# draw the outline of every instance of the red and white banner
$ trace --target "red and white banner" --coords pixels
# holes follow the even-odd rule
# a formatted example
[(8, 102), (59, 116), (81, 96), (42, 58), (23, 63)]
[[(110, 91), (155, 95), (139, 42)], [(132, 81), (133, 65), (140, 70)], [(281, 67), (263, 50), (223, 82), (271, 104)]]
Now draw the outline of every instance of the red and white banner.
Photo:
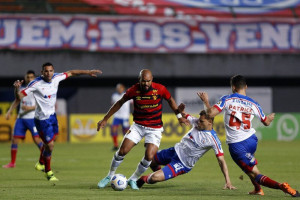
[(94, 51), (168, 53), (172, 52), (185, 53), (241, 53), (300, 52), (300, 20), (292, 19), (244, 19), (192, 20), (183, 20), (166, 18), (140, 17), (111, 17), (82, 15), (68, 16), (62, 15), (58, 16), (36, 15), (0, 15), (0, 49), (23, 50), (47, 50), (60, 49)]

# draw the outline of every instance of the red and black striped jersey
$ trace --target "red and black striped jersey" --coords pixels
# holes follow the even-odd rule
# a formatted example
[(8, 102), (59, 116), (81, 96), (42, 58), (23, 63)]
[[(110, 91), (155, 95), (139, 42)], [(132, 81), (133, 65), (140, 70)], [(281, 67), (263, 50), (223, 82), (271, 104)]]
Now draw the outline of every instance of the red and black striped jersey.
[(144, 126), (154, 128), (160, 128), (163, 126), (162, 117), (162, 106), (163, 108), (162, 101), (163, 99), (168, 100), (171, 98), (171, 94), (166, 88), (166, 87), (160, 84), (152, 82), (152, 86), (147, 93), (142, 93), (140, 88), (140, 84), (138, 83), (129, 88), (124, 95), (125, 99), (130, 100), (128, 99), (133, 99), (134, 102), (133, 121), (138, 124)]

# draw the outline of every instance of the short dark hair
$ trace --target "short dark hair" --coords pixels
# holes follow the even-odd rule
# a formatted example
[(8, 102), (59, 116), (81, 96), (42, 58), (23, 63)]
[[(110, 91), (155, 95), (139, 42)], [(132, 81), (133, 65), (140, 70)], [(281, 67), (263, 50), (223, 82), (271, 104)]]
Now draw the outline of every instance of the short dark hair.
[(203, 116), (204, 114), (205, 118), (205, 119), (210, 120), (211, 120), (212, 124), (214, 120), (214, 118), (210, 118), (205, 110), (203, 110), (198, 114), (201, 116)]
[(35, 77), (35, 72), (32, 70), (28, 70), (26, 74), (33, 74)]
[(45, 67), (48, 66), (52, 66), (54, 68), (53, 64), (49, 62), (47, 62), (42, 65), (42, 69), (43, 71)]
[(236, 75), (232, 77), (231, 77), (230, 81), (230, 85), (233, 86), (235, 86), (236, 89), (241, 89), (243, 88), (247, 85), (246, 82), (245, 76), (244, 78), (242, 75)]

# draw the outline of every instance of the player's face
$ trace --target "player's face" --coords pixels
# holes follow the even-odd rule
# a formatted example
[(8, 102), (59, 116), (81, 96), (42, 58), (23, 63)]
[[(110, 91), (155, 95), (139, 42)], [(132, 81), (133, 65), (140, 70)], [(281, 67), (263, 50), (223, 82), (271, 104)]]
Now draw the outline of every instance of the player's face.
[(43, 75), (45, 81), (50, 82), (54, 74), (54, 70), (53, 66), (45, 66), (42, 71), (42, 75)]
[(116, 89), (119, 94), (121, 94), (125, 91), (125, 87), (122, 85), (118, 85)]
[(151, 87), (153, 78), (152, 75), (148, 74), (145, 75), (141, 77), (140, 78), (139, 83), (140, 81), (141, 90), (144, 92), (148, 92)]
[(212, 125), (211, 121), (206, 119), (204, 114), (203, 116), (202, 114), (202, 117), (201, 115), (197, 121), (197, 129), (200, 130), (210, 130), (212, 129)]
[(26, 74), (25, 79), (25, 83), (27, 84), (34, 80), (35, 79), (35, 75), (30, 73), (31, 74)]

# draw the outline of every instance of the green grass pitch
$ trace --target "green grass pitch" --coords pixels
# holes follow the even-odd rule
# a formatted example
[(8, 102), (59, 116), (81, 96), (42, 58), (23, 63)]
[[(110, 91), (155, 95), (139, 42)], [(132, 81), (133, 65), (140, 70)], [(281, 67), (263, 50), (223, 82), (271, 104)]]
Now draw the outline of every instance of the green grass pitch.
[[(232, 160), (228, 152), (227, 144), (223, 144), (232, 184), (238, 188), (236, 191), (222, 190), (224, 183), (224, 179), (212, 149), (202, 158), (198, 162), (193, 170), (187, 174), (179, 176), (174, 179), (152, 185), (146, 185), (138, 191), (134, 191), (128, 187), (126, 190), (120, 192), (114, 191), (109, 187), (102, 189), (97, 189), (97, 184), (99, 180), (106, 176), (113, 154), (111, 150), (112, 144), (103, 143), (105, 144), (56, 144), (53, 154), (52, 163), (52, 168), (56, 176), (60, 181), (55, 183), (47, 181), (42, 172), (35, 171), (34, 166), (38, 159), (39, 153), (36, 147), (32, 144), (20, 144), (17, 159), (17, 166), (13, 169), (0, 169), (0, 199), (48, 199), (83, 199), (87, 200), (94, 199), (135, 199), (139, 200), (146, 199), (161, 199), (166, 200), (173, 199), (204, 199), (202, 200), (234, 199), (238, 200), (245, 199), (263, 199), (267, 200), (272, 199), (290, 199), (291, 197), (278, 190), (264, 188), (265, 196), (261, 197), (247, 195), (253, 188), (249, 180), (235, 164)], [(264, 141), (259, 143), (256, 157), (259, 163), (258, 166), (262, 174), (266, 175), (275, 180), (282, 182), (287, 181), (293, 188), (300, 189), (300, 141), (287, 142)], [(124, 161), (118, 169), (116, 173), (121, 173), (128, 177), (132, 174), (144, 153), (144, 149), (142, 144), (138, 144), (126, 157)], [(7, 164), (10, 160), (10, 143), (2, 143), (0, 146), (0, 165)], [(163, 143), (160, 148), (165, 148), (175, 145), (172, 143)], [(151, 173), (150, 168), (145, 174)], [(243, 181), (239, 178), (243, 174)]]

